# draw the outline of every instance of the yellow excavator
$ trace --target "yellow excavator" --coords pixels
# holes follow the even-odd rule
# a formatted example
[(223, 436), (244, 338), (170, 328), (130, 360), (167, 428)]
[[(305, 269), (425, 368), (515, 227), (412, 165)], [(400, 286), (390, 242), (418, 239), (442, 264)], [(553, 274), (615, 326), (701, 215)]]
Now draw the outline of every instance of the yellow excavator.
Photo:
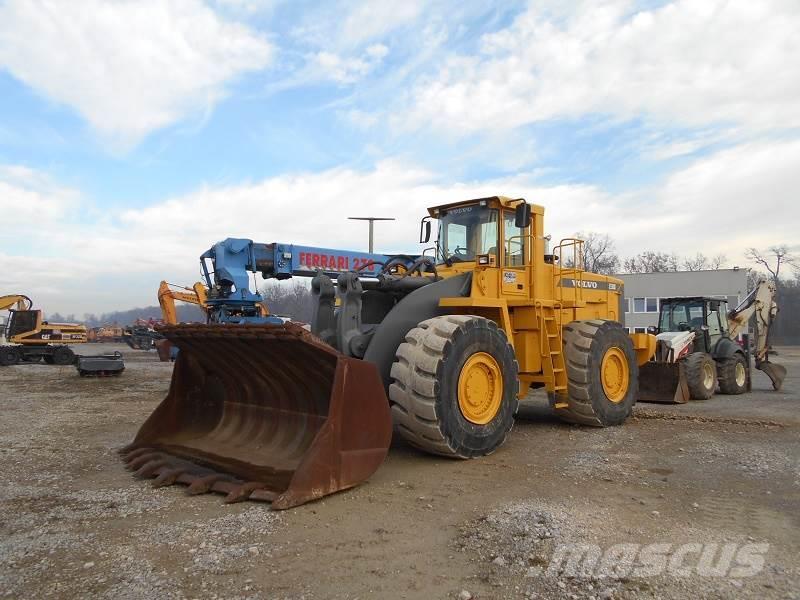
[(31, 363), (43, 361), (48, 364), (69, 365), (75, 362), (75, 354), (67, 344), (83, 343), (87, 341), (87, 331), (84, 325), (69, 323), (53, 323), (43, 320), (42, 310), (32, 309), (32, 300), (24, 294), (0, 296), (0, 311), (8, 310), (10, 315), (4, 331), (7, 344), (0, 346), (0, 366), (8, 366), (24, 362)]
[[(419, 450), (456, 459), (479, 458), (499, 449), (512, 428), (519, 404), (531, 388), (545, 388), (555, 414), (565, 421), (594, 426), (618, 426), (627, 419), (636, 400), (639, 369), (655, 352), (655, 335), (627, 333), (621, 324), (622, 280), (584, 271), (580, 240), (564, 239), (551, 251), (544, 233), (544, 208), (516, 198), (488, 197), (431, 207), (421, 223), (420, 244), (429, 244), (433, 222), (438, 223), (438, 238), (423, 255), (387, 255), (227, 238), (200, 255), (207, 290), (208, 323), (164, 326), (159, 331), (180, 349), (167, 397), (141, 427), (132, 443), (121, 451), (124, 461), (138, 476), (155, 478), (154, 485), (186, 484), (190, 493), (227, 493), (226, 501), (263, 500), (282, 510), (361, 483), (383, 463), (394, 432)], [(309, 275), (315, 302), (311, 330), (257, 314), (261, 296), (248, 289), (251, 274), (278, 279)]]
[[(196, 282), (191, 288), (170, 283), (162, 280), (159, 286), (157, 295), (162, 314), (163, 323), (169, 325), (178, 324), (176, 305), (178, 301), (196, 305), (206, 312), (207, 288), (200, 282)], [(154, 342), (161, 362), (168, 362), (177, 356), (177, 349), (167, 339), (159, 339)]]

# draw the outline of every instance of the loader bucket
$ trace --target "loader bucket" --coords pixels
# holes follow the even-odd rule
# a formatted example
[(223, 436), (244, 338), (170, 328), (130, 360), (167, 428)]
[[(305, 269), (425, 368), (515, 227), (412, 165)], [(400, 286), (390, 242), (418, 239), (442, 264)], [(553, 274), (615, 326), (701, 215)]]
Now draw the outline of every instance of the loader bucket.
[(787, 373), (786, 368), (782, 365), (763, 360), (764, 361), (757, 361), (756, 368), (762, 371), (768, 375), (772, 382), (773, 387), (776, 391), (780, 390)]
[(155, 477), (155, 486), (185, 483), (190, 494), (213, 491), (227, 494), (226, 503), (249, 499), (270, 501), (275, 509), (289, 508), (356, 485), (368, 478), (382, 463), (390, 446), (392, 426), (388, 402), (377, 368), (371, 363), (346, 357), (293, 323), (281, 325), (171, 325), (159, 329), (164, 336), (179, 348), (168, 395), (141, 427), (133, 442), (121, 451), (126, 465), (140, 477)]
[(639, 393), (638, 400), (645, 402), (679, 404), (688, 402), (690, 397), (687, 380), (681, 363), (646, 362), (639, 370)]

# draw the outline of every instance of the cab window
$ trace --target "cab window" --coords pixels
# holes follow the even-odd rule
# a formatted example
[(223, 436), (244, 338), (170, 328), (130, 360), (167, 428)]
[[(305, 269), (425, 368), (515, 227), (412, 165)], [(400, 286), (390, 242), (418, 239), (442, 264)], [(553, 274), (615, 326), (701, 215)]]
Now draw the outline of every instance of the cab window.
[(481, 205), (475, 205), (453, 208), (440, 215), (439, 247), (438, 252), (440, 261), (474, 261), (477, 254), (498, 254), (498, 211)]
[(521, 229), (515, 225), (515, 215), (513, 211), (504, 211), (503, 216), (504, 223), (505, 249), (505, 266), (523, 266), (525, 263), (525, 241), (523, 237), (520, 237), (523, 233)]

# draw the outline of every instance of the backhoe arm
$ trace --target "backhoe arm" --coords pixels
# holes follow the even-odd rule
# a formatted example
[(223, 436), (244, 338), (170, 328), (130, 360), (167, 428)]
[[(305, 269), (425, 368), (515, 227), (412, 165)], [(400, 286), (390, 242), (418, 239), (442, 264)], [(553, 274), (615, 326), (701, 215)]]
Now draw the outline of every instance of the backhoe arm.
[(776, 302), (776, 288), (774, 284), (765, 279), (760, 279), (755, 287), (737, 307), (729, 312), (728, 319), (729, 334), (732, 339), (746, 331), (750, 318), (755, 317), (756, 336), (754, 352), (756, 367), (764, 372), (771, 378), (774, 389), (779, 390), (786, 374), (786, 369), (782, 366), (769, 362), (768, 356), (770, 331), (778, 311), (778, 306)]

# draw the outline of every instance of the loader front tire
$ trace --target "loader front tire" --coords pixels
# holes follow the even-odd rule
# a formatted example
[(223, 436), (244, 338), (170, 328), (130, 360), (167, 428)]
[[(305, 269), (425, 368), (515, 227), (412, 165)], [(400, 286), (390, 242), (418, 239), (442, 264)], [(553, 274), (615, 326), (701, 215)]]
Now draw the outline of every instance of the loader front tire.
[(737, 353), (730, 357), (722, 360), (717, 364), (719, 385), (721, 394), (737, 395), (747, 392), (747, 363), (745, 358), (741, 353)]
[(483, 317), (466, 315), (446, 315), (425, 320), (409, 331), (396, 353), (397, 362), (392, 365), (389, 393), (392, 416), (396, 431), (411, 445), (434, 454), (466, 459), (490, 454), (502, 444), (512, 427), (518, 406), (518, 366), (513, 349), (503, 331), (492, 321)]
[(687, 356), (684, 360), (684, 367), (691, 398), (695, 400), (705, 400), (712, 397), (716, 388), (717, 381), (716, 364), (711, 355), (701, 352), (695, 352)]
[(573, 423), (602, 427), (622, 424), (629, 416), (635, 403), (638, 387), (638, 365), (631, 339), (618, 322), (603, 320), (573, 321), (563, 328), (563, 346), (568, 382), (566, 393), (560, 391), (554, 395), (556, 415), (563, 420)]

